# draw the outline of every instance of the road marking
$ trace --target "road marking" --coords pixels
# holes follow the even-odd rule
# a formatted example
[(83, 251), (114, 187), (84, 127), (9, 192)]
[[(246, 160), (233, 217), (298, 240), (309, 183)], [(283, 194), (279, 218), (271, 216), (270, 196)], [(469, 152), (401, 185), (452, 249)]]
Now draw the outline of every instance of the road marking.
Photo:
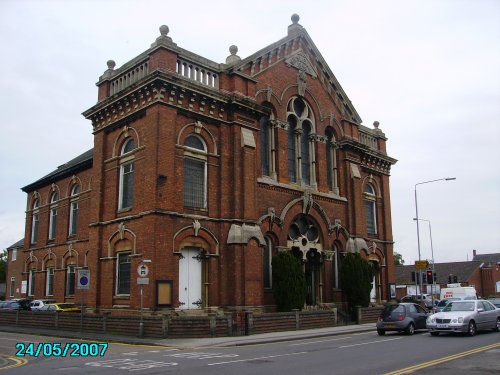
[(170, 354), (165, 354), (164, 356), (176, 357), (177, 358), (198, 359), (224, 358), (232, 358), (240, 356), (237, 354), (214, 353), (206, 352), (180, 352), (182, 353)]
[(212, 363), (208, 364), (208, 366), (218, 365), (234, 363), (241, 362), (246, 362), (259, 360), (273, 358), (288, 356), (303, 354), (309, 353), (307, 352), (296, 352), (298, 353), (294, 353), (286, 354), (269, 356), (253, 358), (249, 359), (243, 359), (231, 361)]
[(98, 361), (85, 363), (85, 365), (95, 367), (116, 368), (122, 370), (127, 370), (130, 372), (135, 371), (139, 371), (153, 368), (168, 367), (177, 366), (178, 364), (174, 362), (164, 362), (149, 360), (145, 360), (125, 358), (126, 359), (118, 359), (102, 361)]
[(387, 339), (383, 340), (379, 340), (368, 342), (363, 343), (341, 346), (338, 348), (347, 348), (351, 347), (360, 346), (371, 344), (379, 343), (396, 340), (402, 339), (402, 337), (398, 337), (398, 338)]
[(0, 357), (9, 361), (15, 362), (13, 364), (5, 366), (0, 368), (0, 372), (2, 370), (10, 369), (18, 367), (25, 365), (28, 361), (27, 359), (23, 358), (14, 357), (1, 354), (0, 353)]
[(337, 338), (333, 339), (323, 340), (313, 341), (309, 341), (301, 343), (292, 344), (289, 346), (297, 346), (308, 345), (312, 344), (328, 342), (335, 341), (344, 340), (352, 338), (353, 337), (348, 336), (348, 337)]
[(481, 347), (464, 352), (459, 353), (451, 355), (434, 360), (422, 363), (416, 365), (401, 369), (391, 372), (386, 373), (383, 375), (394, 375), (409, 374), (421, 369), (425, 368), (457, 359), (491, 349), (495, 348), (500, 347), (500, 343), (496, 343), (487, 346)]

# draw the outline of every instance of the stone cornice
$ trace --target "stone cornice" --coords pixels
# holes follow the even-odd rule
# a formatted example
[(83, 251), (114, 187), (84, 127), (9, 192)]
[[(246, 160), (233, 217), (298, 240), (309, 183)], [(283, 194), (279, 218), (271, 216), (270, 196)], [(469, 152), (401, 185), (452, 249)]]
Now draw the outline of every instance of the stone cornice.
[(384, 174), (389, 175), (391, 166), (395, 164), (397, 160), (377, 151), (372, 149), (367, 146), (360, 143), (352, 139), (344, 139), (338, 142), (340, 148), (347, 151), (351, 150), (360, 156), (360, 164), (367, 169), (371, 171)]
[(117, 94), (98, 103), (82, 114), (91, 121), (95, 132), (99, 131), (140, 111), (155, 103), (160, 103), (175, 107), (210, 119), (223, 122), (232, 120), (227, 112), (237, 111), (245, 113), (253, 118), (266, 114), (269, 110), (256, 103), (253, 99), (238, 93), (216, 91), (193, 84), (188, 80), (168, 72), (158, 71), (150, 74), (143, 80), (121, 91)]

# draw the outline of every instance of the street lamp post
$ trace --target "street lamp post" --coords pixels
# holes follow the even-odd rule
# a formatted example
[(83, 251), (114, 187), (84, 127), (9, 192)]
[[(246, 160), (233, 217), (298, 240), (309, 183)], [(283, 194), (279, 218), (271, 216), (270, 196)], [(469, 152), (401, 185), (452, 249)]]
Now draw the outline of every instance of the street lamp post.
[(434, 276), (435, 274), (435, 262), (433, 248), (431, 224), (430, 220), (424, 219), (420, 219), (414, 218), (415, 221), (423, 221), (427, 222), (429, 226), (430, 242), (431, 249), (432, 265), (432, 275), (433, 275), (431, 287), (431, 296), (432, 306), (434, 309), (434, 302), (435, 282)]
[[(416, 183), (414, 188), (415, 204), (416, 216), (415, 216), (417, 227), (417, 236), (418, 258), (419, 262), (421, 259), (420, 243), (419, 232), (419, 222), (418, 209), (417, 190), (417, 186), (420, 185), (434, 182), (443, 181), (447, 181), (456, 180), (456, 178), (454, 177), (446, 177), (448, 178), (444, 178), (432, 180)], [(420, 269), (419, 271), (419, 275), (417, 279), (417, 284), (419, 283), (420, 283), (420, 293), (421, 295), (422, 285), (422, 277)], [(417, 291), (416, 289), (416, 293), (418, 296), (418, 290)], [(416, 288), (418, 289), (418, 284)]]

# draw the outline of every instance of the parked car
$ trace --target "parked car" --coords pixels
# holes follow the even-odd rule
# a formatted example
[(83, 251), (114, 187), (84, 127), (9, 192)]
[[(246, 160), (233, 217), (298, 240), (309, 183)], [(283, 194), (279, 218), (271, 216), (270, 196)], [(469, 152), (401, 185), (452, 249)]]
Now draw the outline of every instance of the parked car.
[(434, 313), (441, 312), (450, 301), (453, 301), (460, 300), (460, 298), (447, 298), (449, 299), (444, 299), (440, 300), (433, 310)]
[(432, 315), (427, 318), (427, 326), (432, 336), (436, 336), (440, 333), (466, 333), (470, 336), (474, 336), (478, 330), (492, 329), (498, 331), (500, 330), (500, 309), (496, 308), (492, 303), (485, 300), (459, 300), (449, 302), (445, 307), (443, 311)]
[(416, 303), (422, 302), (429, 310), (432, 309), (432, 296), (428, 294), (424, 294), (420, 295), (408, 295), (402, 298), (401, 302), (407, 303), (405, 302)]
[(34, 311), (39, 309), (46, 305), (47, 304), (56, 302), (55, 300), (47, 299), (42, 299), (40, 300), (34, 300), (29, 304), (30, 310)]
[(500, 308), (500, 298), (489, 298), (488, 301), (490, 302), (498, 308)]
[(66, 312), (81, 312), (81, 310), (79, 306), (73, 303), (50, 303), (45, 305), (38, 311), (47, 311)]
[(12, 299), (4, 302), (14, 302), (18, 303), (20, 307), (19, 309), (22, 310), (30, 310), (29, 305), (31, 301), (30, 299), (23, 298), (21, 299)]
[(23, 310), (23, 308), (21, 304), (17, 301), (9, 300), (10, 301), (5, 301), (2, 305), (2, 310)]
[(414, 303), (399, 303), (397, 304), (392, 304), (386, 305), (377, 322), (377, 333), (380, 335), (385, 335), (386, 331), (403, 331), (411, 336), (417, 329), (426, 329), (426, 320), (429, 313), (421, 306)]

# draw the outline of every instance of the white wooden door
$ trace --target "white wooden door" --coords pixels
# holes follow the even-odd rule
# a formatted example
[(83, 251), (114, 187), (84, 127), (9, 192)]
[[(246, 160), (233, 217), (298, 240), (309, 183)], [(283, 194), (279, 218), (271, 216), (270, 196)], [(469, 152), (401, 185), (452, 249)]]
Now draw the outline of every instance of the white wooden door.
[(202, 287), (201, 278), (202, 271), (201, 262), (198, 258), (200, 254), (198, 250), (193, 248), (182, 249), (182, 256), (179, 261), (179, 300), (181, 304), (180, 307), (183, 309), (197, 309), (201, 308)]

